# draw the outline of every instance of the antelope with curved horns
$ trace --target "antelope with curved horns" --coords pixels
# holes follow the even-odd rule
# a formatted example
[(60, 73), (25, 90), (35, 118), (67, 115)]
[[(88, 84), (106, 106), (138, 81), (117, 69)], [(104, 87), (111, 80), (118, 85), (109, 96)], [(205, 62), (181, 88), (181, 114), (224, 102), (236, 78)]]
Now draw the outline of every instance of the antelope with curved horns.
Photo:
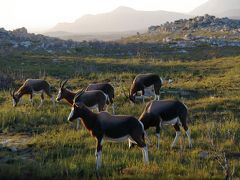
[[(77, 102), (80, 101), (84, 103), (85, 105), (91, 109), (98, 109), (99, 112), (104, 110), (105, 105), (108, 103), (108, 96), (107, 96), (100, 90), (92, 90), (90, 91), (84, 91), (84, 93), (76, 100)], [(60, 99), (64, 99), (71, 105), (73, 104), (73, 100), (75, 96), (77, 93), (71, 91), (64, 87), (68, 80), (63, 81), (65, 82), (61, 81), (60, 84), (58, 94), (56, 100), (58, 102), (62, 100)], [(77, 122), (77, 129), (79, 129), (80, 125), (79, 119)]]
[(39, 79), (27, 79), (24, 83), (17, 91), (15, 89), (12, 93), (10, 90), (10, 95), (12, 96), (13, 100), (13, 106), (16, 107), (20, 99), (23, 95), (29, 94), (30, 96), (30, 100), (33, 105), (33, 94), (36, 92), (40, 92), (41, 94), (41, 102), (39, 106), (38, 107), (39, 109), (42, 105), (44, 100), (44, 93), (46, 93), (51, 99), (53, 103), (53, 106), (55, 106), (55, 102), (53, 97), (50, 91), (50, 87), (49, 83), (45, 80)]
[(157, 145), (158, 150), (159, 149), (160, 133), (160, 128), (164, 125), (171, 125), (175, 128), (176, 134), (175, 138), (171, 146), (171, 147), (175, 147), (179, 137), (181, 133), (180, 128), (180, 124), (184, 129), (188, 138), (190, 149), (192, 146), (192, 142), (190, 134), (190, 129), (189, 129), (187, 124), (188, 114), (188, 110), (186, 106), (181, 102), (177, 100), (161, 100), (159, 101), (152, 101), (147, 104), (144, 110), (139, 119), (143, 124), (145, 130), (151, 127), (156, 127)]
[(74, 102), (72, 106), (71, 113), (69, 114), (68, 121), (72, 122), (75, 119), (80, 117), (82, 120), (86, 128), (90, 131), (92, 136), (96, 139), (97, 143), (96, 152), (96, 168), (99, 169), (101, 165), (102, 147), (104, 140), (109, 141), (117, 142), (127, 140), (128, 138), (135, 143), (141, 148), (143, 152), (143, 156), (145, 164), (148, 164), (149, 160), (148, 159), (148, 149), (144, 139), (145, 133), (143, 125), (139, 120), (132, 116), (124, 115), (111, 115), (107, 112), (103, 112), (95, 113), (91, 111), (85, 106), (83, 102), (76, 101), (81, 98), (84, 92), (80, 92), (74, 97)]
[(100, 90), (104, 92), (104, 93), (108, 98), (108, 104), (110, 104), (111, 102), (112, 108), (112, 113), (115, 114), (115, 106), (113, 102), (114, 96), (114, 89), (112, 85), (108, 83), (96, 83), (94, 84), (89, 84), (86, 89), (86, 91), (96, 90)]
[[(148, 91), (149, 96), (155, 95), (155, 100), (159, 100), (160, 98), (160, 89), (163, 83), (163, 80), (156, 74), (149, 73), (147, 74), (141, 74), (137, 75), (133, 81), (132, 85), (131, 86), (129, 94), (129, 99), (134, 103), (135, 103), (136, 97), (138, 91), (142, 91), (142, 99), (144, 103), (145, 95), (145, 91)], [(154, 92), (151, 92), (152, 90), (154, 88)], [(150, 93), (149, 91), (150, 90)]]

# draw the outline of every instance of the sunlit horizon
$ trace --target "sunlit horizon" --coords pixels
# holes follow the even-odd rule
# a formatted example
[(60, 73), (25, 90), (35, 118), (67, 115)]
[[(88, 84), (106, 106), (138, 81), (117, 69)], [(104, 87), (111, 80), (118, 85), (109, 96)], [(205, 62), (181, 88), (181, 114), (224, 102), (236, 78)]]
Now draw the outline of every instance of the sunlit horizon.
[(91, 0), (87, 1), (77, 0), (22, 0), (0, 0), (0, 26), (8, 30), (11, 30), (22, 27), (26, 27), (30, 32), (41, 32), (46, 31), (54, 26), (58, 23), (65, 22), (73, 22), (77, 19), (87, 14), (93, 14), (106, 13), (112, 11), (120, 6), (124, 6), (132, 8), (138, 10), (153, 11), (160, 10), (171, 11), (176, 12), (187, 13), (208, 0), (167, 0), (133, 0), (129, 1), (125, 0)]

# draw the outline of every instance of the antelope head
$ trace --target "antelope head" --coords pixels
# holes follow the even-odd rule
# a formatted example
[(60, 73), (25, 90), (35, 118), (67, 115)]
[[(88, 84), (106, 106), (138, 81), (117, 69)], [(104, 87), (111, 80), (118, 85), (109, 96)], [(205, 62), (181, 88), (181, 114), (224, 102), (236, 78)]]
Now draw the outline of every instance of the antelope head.
[(58, 103), (62, 98), (63, 100), (64, 94), (65, 87), (64, 89), (64, 87), (68, 80), (69, 79), (65, 80), (64, 82), (62, 81), (60, 82), (59, 87), (58, 94), (56, 100)]
[(81, 102), (77, 102), (76, 100), (84, 93), (84, 90), (82, 90), (80, 91), (76, 94), (74, 98), (73, 103), (71, 110), (71, 111), (68, 117), (68, 121), (71, 122), (75, 119), (79, 117), (79, 110), (85, 105)]
[(129, 100), (133, 103), (137, 102), (135, 101), (136, 99), (134, 93), (133, 96), (130, 92), (129, 95)]
[(121, 85), (122, 91), (127, 101), (128, 99), (132, 102), (135, 103), (135, 97), (133, 94), (132, 96), (130, 91), (128, 96), (126, 92), (126, 91), (123, 86), (121, 82)]
[(12, 91), (10, 91), (10, 94), (12, 98), (13, 106), (14, 107), (16, 107), (19, 101), (18, 95), (17, 97), (15, 94), (16, 90)]

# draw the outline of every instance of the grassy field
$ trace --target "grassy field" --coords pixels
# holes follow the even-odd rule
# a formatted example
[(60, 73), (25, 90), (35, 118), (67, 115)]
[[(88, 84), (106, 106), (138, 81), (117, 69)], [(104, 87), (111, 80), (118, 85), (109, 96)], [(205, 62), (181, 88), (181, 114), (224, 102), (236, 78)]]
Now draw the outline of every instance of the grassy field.
[(145, 104), (139, 103), (132, 107), (123, 94), (123, 89), (127, 91), (135, 75), (139, 73), (151, 72), (156, 73), (166, 79), (173, 79), (173, 83), (163, 85), (162, 99), (172, 98), (181, 100), (188, 106), (191, 120), (189, 124), (192, 132), (193, 144), (192, 150), (187, 148), (187, 138), (183, 130), (177, 149), (171, 149), (170, 145), (174, 138), (175, 132), (173, 127), (167, 126), (162, 129), (160, 150), (156, 149), (156, 139), (153, 128), (147, 131), (150, 139), (149, 152), (150, 166), (144, 166), (142, 160), (142, 152), (139, 148), (128, 149), (128, 143), (103, 143), (103, 166), (99, 171), (95, 171), (95, 140), (82, 125), (80, 131), (75, 131), (75, 125), (68, 124), (66, 120), (71, 108), (64, 102), (59, 103), (55, 109), (47, 97), (43, 108), (37, 109), (40, 97), (36, 94), (34, 107), (31, 106), (28, 97), (24, 97), (20, 105), (16, 108), (12, 108), (12, 103), (8, 91), (4, 86), (0, 92), (0, 129), (1, 133), (0, 156), (0, 178), (32, 178), (77, 179), (81, 178), (104, 179), (188, 179), (223, 179), (225, 175), (225, 170), (229, 168), (232, 178), (240, 178), (240, 161), (236, 154), (240, 151), (240, 56), (236, 56), (198, 61), (161, 61), (157, 59), (139, 59), (83, 58), (76, 56), (58, 56), (27, 54), (18, 54), (0, 58), (0, 72), (10, 78), (12, 88), (17, 87), (27, 78), (46, 78), (50, 83), (55, 96), (57, 92), (58, 84), (61, 79), (69, 79), (68, 87), (74, 90), (85, 87), (88, 83), (109, 81), (116, 88), (116, 114), (131, 114), (137, 117), (141, 114)]
[[(168, 37), (174, 40), (183, 40), (185, 35), (189, 33), (185, 32), (182, 32), (164, 32), (148, 33), (144, 33), (140, 35), (136, 35), (123, 38), (118, 42), (123, 43), (130, 43), (149, 42), (162, 42), (164, 38)], [(191, 33), (190, 34), (194, 36), (200, 36), (209, 37), (222, 38), (226, 37), (230, 40), (239, 40), (239, 35), (237, 34), (232, 33), (228, 31), (213, 31), (201, 30), (197, 30)]]

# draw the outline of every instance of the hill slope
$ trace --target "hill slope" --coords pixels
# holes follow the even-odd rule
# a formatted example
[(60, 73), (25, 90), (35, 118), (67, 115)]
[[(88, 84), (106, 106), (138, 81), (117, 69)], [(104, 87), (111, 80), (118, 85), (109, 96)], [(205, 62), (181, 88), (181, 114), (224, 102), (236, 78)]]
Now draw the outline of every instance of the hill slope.
[(190, 16), (184, 14), (172, 12), (162, 11), (139, 11), (126, 7), (119, 7), (113, 11), (108, 13), (93, 15), (86, 15), (78, 19), (72, 23), (59, 23), (49, 31), (62, 31), (76, 33), (89, 33), (110, 32), (114, 32), (131, 31), (135, 30), (137, 31), (145, 29), (149, 26), (155, 24), (159, 24), (163, 23), (167, 21), (171, 21), (182, 18), (187, 18)]
[(210, 14), (222, 17), (240, 17), (240, 1), (238, 0), (208, 0), (207, 2), (201, 5), (192, 11), (191, 14), (196, 15)]

